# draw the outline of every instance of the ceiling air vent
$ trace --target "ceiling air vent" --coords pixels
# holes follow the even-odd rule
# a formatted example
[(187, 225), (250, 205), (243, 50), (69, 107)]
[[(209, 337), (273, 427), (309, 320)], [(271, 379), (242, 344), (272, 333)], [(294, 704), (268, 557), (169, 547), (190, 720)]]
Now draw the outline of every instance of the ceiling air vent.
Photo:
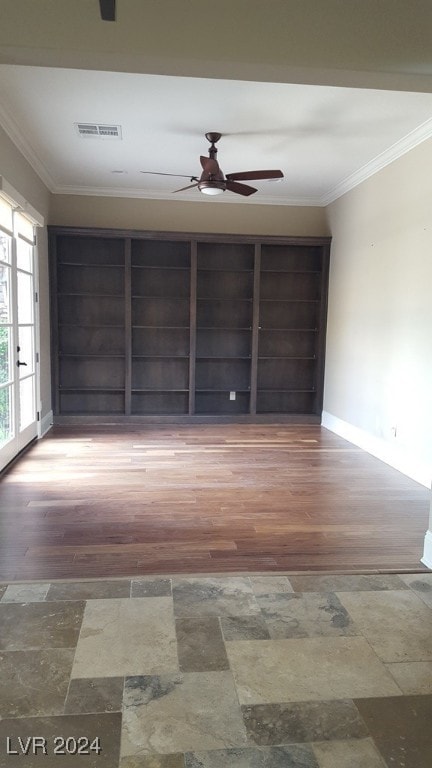
[(100, 124), (92, 123), (76, 123), (75, 126), (79, 135), (86, 138), (109, 138), (122, 139), (121, 126), (117, 125)]

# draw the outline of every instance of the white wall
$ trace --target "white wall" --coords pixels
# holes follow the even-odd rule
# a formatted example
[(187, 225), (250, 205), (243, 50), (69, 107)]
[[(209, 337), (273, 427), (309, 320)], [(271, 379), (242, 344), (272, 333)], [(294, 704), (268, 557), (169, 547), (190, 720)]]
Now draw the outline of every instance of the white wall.
[(323, 423), (429, 487), (432, 473), (432, 230), (432, 140), (419, 146), (328, 207), (328, 218), (333, 239), (331, 257), (325, 390)]

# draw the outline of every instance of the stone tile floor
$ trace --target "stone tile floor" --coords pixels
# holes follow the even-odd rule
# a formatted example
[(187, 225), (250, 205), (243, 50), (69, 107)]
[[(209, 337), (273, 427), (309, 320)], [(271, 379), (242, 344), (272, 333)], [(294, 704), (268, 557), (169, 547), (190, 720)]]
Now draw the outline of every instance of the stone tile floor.
[(0, 585), (0, 767), (57, 768), (301, 768), (432, 768), (432, 572), (408, 575), (303, 575), (295, 576), (151, 577), (102, 581), (7, 584)]

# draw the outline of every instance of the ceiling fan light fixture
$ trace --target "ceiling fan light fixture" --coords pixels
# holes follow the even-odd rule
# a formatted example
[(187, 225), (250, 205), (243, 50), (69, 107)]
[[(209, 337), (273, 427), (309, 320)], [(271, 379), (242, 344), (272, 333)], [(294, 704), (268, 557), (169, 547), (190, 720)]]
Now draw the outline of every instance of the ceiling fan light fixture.
[(220, 181), (221, 182), (215, 181), (203, 181), (198, 184), (199, 191), (203, 193), (210, 196), (218, 195), (224, 192), (226, 188), (224, 182)]

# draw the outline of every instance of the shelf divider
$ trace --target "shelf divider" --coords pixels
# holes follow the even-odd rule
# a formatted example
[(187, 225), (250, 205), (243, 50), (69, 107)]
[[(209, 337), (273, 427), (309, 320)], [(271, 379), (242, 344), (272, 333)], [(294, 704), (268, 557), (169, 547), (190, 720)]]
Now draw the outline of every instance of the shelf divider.
[(189, 415), (195, 414), (195, 388), (196, 366), (196, 347), (197, 325), (197, 240), (191, 240), (191, 251), (190, 255), (191, 261), (190, 280), (191, 278), (190, 289), (190, 346), (189, 369), (189, 400), (188, 409)]
[(258, 361), (259, 335), (260, 294), (261, 253), (261, 246), (258, 242), (255, 246), (254, 273), (253, 298), (252, 338), (251, 355), (251, 366), (250, 409), (251, 414), (256, 414), (257, 402), (257, 383)]
[(132, 310), (131, 287), (132, 282), (131, 277), (131, 237), (125, 239), (125, 416), (131, 416), (131, 397), (132, 375)]

